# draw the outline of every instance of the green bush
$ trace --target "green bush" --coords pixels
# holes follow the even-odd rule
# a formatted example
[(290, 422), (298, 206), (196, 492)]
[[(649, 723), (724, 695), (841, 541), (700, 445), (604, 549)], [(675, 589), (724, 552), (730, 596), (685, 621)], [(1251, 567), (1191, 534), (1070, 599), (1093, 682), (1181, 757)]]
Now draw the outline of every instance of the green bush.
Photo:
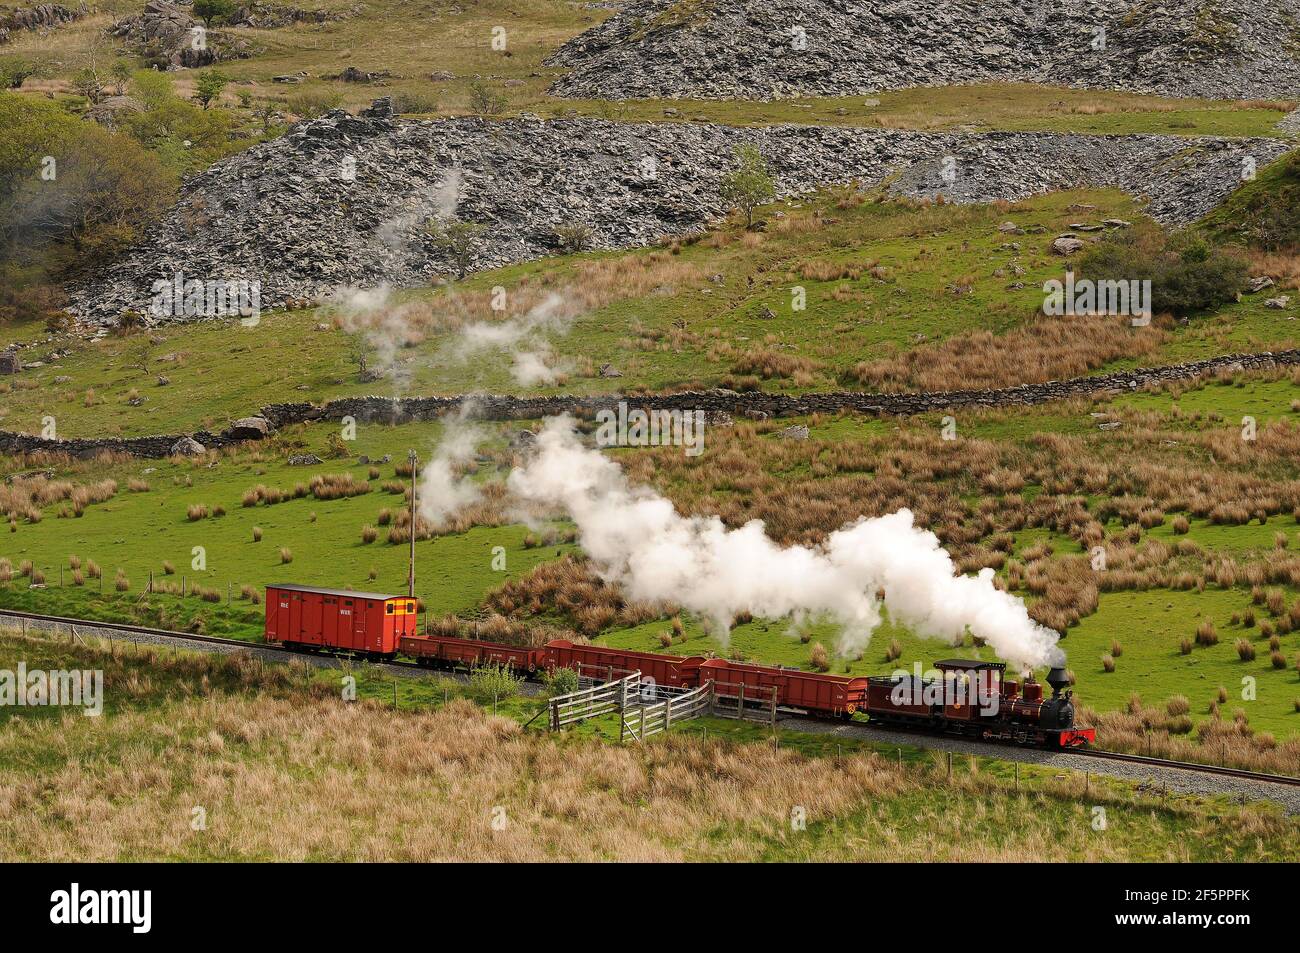
[(425, 96), (419, 93), (405, 92), (400, 92), (393, 95), (393, 104), (396, 111), (401, 114), (431, 114), (438, 112), (438, 104), (435, 98)]
[(203, 20), (206, 26), (210, 28), (214, 19), (227, 19), (236, 11), (237, 6), (233, 0), (195, 0), (192, 7), (193, 14)]
[(479, 115), (494, 116), (503, 114), (509, 107), (508, 99), (503, 95), (495, 91), (481, 80), (475, 80), (470, 84), (469, 95), (469, 105), (472, 112)]
[(520, 676), (516, 676), (510, 668), (502, 665), (489, 664), (472, 668), (468, 693), (472, 699), (484, 704), (508, 698), (516, 694), (524, 679)]
[(1245, 287), (1248, 263), (1238, 252), (1213, 245), (1195, 232), (1168, 233), (1152, 222), (1136, 224), (1089, 248), (1079, 260), (1081, 275), (1093, 280), (1150, 281), (1153, 313), (1171, 313), (1179, 316), (1214, 308), (1234, 300)]
[(549, 671), (542, 677), (548, 699), (572, 693), (578, 690), (579, 682), (579, 676), (576, 670), (568, 668), (557, 668)]
[(203, 170), (214, 162), (248, 146), (249, 141), (233, 135), (234, 123), (231, 112), (216, 106), (206, 109), (176, 94), (170, 75), (157, 71), (140, 70), (131, 79), (131, 93), (145, 107), (141, 113), (124, 113), (119, 120), (119, 127), (157, 155), (164, 164), (178, 174)]
[(0, 89), (20, 89), (26, 79), (38, 74), (38, 66), (24, 59), (15, 57), (8, 57), (0, 61)]

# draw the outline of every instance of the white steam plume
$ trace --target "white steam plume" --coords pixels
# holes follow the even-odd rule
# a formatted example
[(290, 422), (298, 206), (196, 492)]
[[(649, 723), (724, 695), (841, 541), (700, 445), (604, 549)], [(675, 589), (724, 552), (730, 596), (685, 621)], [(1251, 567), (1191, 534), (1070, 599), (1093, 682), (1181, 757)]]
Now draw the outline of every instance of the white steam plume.
[(512, 359), (511, 374), (517, 382), (524, 386), (555, 383), (566, 366), (556, 360), (547, 340), (548, 334), (565, 334), (577, 313), (577, 308), (563, 295), (552, 292), (521, 316), (498, 322), (476, 322), (464, 326), (452, 347), (452, 355), (458, 362), (465, 362), (485, 351), (497, 350), (506, 352)]
[(474, 458), (477, 446), (485, 439), (484, 431), (469, 421), (474, 409), (469, 403), (462, 406), (459, 414), (446, 420), (442, 437), (431, 458), (421, 469), (419, 485), (419, 517), (436, 529), (442, 529), (451, 515), (478, 502), (482, 495), (478, 485), (458, 472), (459, 467)]
[(442, 181), (430, 191), (414, 196), (407, 201), (405, 210), (397, 213), (381, 223), (375, 231), (375, 236), (379, 243), (390, 250), (403, 256), (410, 252), (413, 240), (420, 228), (431, 216), (447, 222), (454, 219), (463, 177), (460, 166), (456, 164), (451, 167)]
[(1022, 668), (1064, 663), (1056, 633), (1032, 621), (1021, 601), (994, 586), (989, 568), (974, 577), (960, 576), (935, 535), (914, 526), (910, 510), (848, 524), (817, 547), (780, 546), (768, 537), (760, 520), (730, 530), (716, 517), (681, 517), (671, 502), (647, 487), (630, 486), (617, 463), (580, 443), (571, 417), (548, 419), (539, 436), (536, 456), (509, 476), (509, 489), (524, 502), (564, 508), (577, 523), (581, 545), (606, 577), (622, 585), (632, 600), (675, 603), (711, 621), (723, 633), (740, 612), (766, 618), (811, 616), (831, 619), (842, 627), (841, 653), (861, 648), (882, 620), (875, 594), (882, 587), (891, 618), (923, 635), (950, 640), (967, 630), (986, 641), (1001, 658)]
[(345, 287), (333, 292), (330, 302), (331, 310), (338, 314), (346, 333), (363, 336), (372, 352), (367, 358), (368, 368), (389, 379), (397, 391), (404, 390), (410, 381), (410, 372), (399, 359), (400, 350), (423, 337), (416, 323), (417, 310), (413, 304), (394, 302), (392, 287), (385, 282), (372, 289)]
[(445, 222), (454, 218), (459, 199), (459, 195), (463, 176), (459, 164), (452, 166), (447, 175), (433, 193), (434, 214)]

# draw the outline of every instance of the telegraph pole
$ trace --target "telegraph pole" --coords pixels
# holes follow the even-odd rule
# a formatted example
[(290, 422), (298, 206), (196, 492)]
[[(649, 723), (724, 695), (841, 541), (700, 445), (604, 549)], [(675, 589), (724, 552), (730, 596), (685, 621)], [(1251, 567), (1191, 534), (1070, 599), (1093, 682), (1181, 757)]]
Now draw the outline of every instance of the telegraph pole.
[(413, 600), (415, 596), (415, 547), (417, 524), (417, 469), (418, 457), (415, 449), (410, 449), (408, 455), (408, 459), (411, 469), (411, 494), (409, 527), (410, 531), (409, 563), (408, 576), (408, 596)]

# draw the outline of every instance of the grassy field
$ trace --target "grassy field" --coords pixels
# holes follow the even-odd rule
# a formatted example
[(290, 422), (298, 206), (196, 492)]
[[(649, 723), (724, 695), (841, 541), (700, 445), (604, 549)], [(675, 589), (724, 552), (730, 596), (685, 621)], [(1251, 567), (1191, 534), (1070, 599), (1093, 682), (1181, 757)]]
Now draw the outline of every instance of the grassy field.
[(5, 860), (777, 860), (911, 860), (1270, 861), (1294, 860), (1297, 821), (1266, 805), (1242, 806), (1187, 796), (1166, 798), (1112, 782), (1023, 765), (1013, 778), (1010, 765), (990, 759), (957, 759), (951, 779), (942, 760), (925, 753), (782, 731), (777, 742), (757, 726), (705, 721), (639, 746), (617, 747), (580, 733), (560, 736), (520, 729), (521, 702), (502, 707), (496, 717), (464, 696), (465, 688), (434, 680), (405, 680), (394, 712), (390, 684), (359, 672), (357, 703), (342, 702), (339, 673), (149, 648), (78, 645), (0, 633), (0, 667), (102, 669), (107, 703), (100, 718), (46, 708), (6, 709), (0, 729), (0, 826)]
[[(349, 474), (366, 482), (371, 467), (347, 458), (308, 468), (287, 466), (280, 457), (256, 453), (226, 460), (212, 468), (179, 461), (139, 461), (94, 468), (94, 479), (116, 479), (122, 488), (112, 500), (86, 508), (82, 517), (58, 518), (59, 505), (48, 507), (49, 518), (7, 534), (0, 552), (16, 566), (29, 559), (46, 577), (46, 591), (9, 588), (4, 597), (13, 605), (101, 618), (146, 619), (187, 629), (196, 616), (205, 619), (206, 632), (243, 637), (260, 636), (262, 609), (241, 596), (241, 586), (260, 588), (273, 581), (341, 586), (372, 590), (405, 591), (408, 549), (382, 540), (366, 545), (360, 535), (365, 524), (384, 529), (381, 511), (402, 512), (405, 497), (382, 490), (381, 483), (397, 480), (394, 464), (384, 464), (365, 495), (322, 501), (309, 494), (272, 505), (242, 506), (244, 492), (260, 484), (290, 490), (319, 473)], [(473, 613), (488, 589), (569, 547), (524, 548), (524, 526), (483, 527), (418, 543), (421, 592), (430, 613)], [(438, 424), (400, 429), (360, 425), (352, 451), (378, 459), (386, 453), (404, 461), (409, 445), (426, 454), (439, 436)], [(151, 571), (159, 582), (215, 591), (225, 604), (228, 590), (233, 594), (230, 606), (204, 602), (201, 597), (157, 594), (141, 599)], [(290, 444), (326, 456), (332, 428), (314, 427), (300, 431)], [(74, 586), (70, 555), (99, 564), (104, 576)], [(226, 512), (191, 522), (187, 509), (197, 503)], [(506, 570), (492, 569), (494, 546), (506, 548)], [(119, 569), (129, 582), (129, 591), (119, 596), (114, 586)], [(126, 488), (132, 478), (147, 483), (149, 490), (135, 493)], [(195, 546), (202, 549), (204, 569), (195, 569)], [(254, 526), (262, 531), (261, 541), (254, 541)], [(293, 560), (283, 564), (281, 549)]]
[[(15, 518), (1, 548), (16, 573), (25, 561), (44, 577), (44, 588), (29, 589), (30, 576), (0, 585), (2, 604), (83, 617), (131, 620), (185, 629), (197, 623), (209, 632), (256, 638), (262, 610), (240, 591), (280, 580), (401, 592), (405, 580), (406, 546), (385, 541), (384, 509), (400, 517), (405, 498), (384, 488), (397, 479), (394, 464), (358, 464), (358, 454), (401, 460), (412, 445), (426, 458), (441, 436), (440, 425), (361, 426), (346, 458), (331, 459), (334, 429), (324, 424), (292, 428), (268, 445), (201, 461), (130, 461), (73, 467), (58, 474), (76, 485), (111, 478), (119, 485), (112, 498), (86, 506), (79, 518), (66, 500), (44, 506), (39, 522)], [(1289, 401), (1300, 396), (1296, 382), (1246, 376), (1240, 388), (1211, 384), (1177, 396), (1185, 415), (1173, 417), (1171, 394), (1140, 394), (1106, 402), (959, 415), (961, 467), (924, 484), (888, 476), (889, 447), (928, 448), (941, 426), (937, 416), (904, 421), (812, 418), (810, 442), (781, 441), (772, 432), (786, 420), (752, 436), (713, 430), (702, 458), (688, 463), (667, 450), (623, 450), (616, 455), (636, 481), (653, 482), (685, 512), (720, 512), (729, 523), (759, 516), (782, 542), (813, 539), (859, 514), (872, 515), (909, 505), (942, 536), (956, 531), (940, 514), (962, 509), (961, 525), (977, 524), (989, 498), (998, 509), (981, 543), (949, 545), (965, 570), (994, 557), (986, 545), (999, 535), (1010, 560), (992, 563), (1007, 580), (1013, 563), (1052, 573), (1087, 555), (1078, 539), (1052, 525), (1027, 525), (1003, 534), (998, 522), (1046, 500), (1041, 482), (1001, 497), (979, 490), (986, 467), (1040, 467), (1038, 481), (1056, 480), (1041, 454), (1042, 435), (1078, 442), (1074, 455), (1108, 462), (1119, 485), (1140, 478), (1146, 465), (1185, 466), (1189, 484), (1230, 478), (1203, 460), (1201, 447), (1237, 430), (1234, 421), (1193, 414), (1192, 405), (1220, 394), (1236, 402), (1231, 411), (1257, 414), (1266, 446), (1297, 429)], [(1167, 573), (1211, 576), (1210, 564), (1227, 558), (1237, 566), (1235, 582), (1174, 591), (1157, 581), (1103, 591), (1064, 641), (1085, 703), (1100, 710), (1120, 710), (1134, 692), (1156, 705), (1177, 694), (1191, 699), (1194, 723), (1210, 717), (1208, 704), (1223, 685), (1236, 702), (1246, 674), (1257, 680), (1256, 698), (1241, 702), (1255, 728), (1284, 737), (1300, 736), (1300, 680), (1292, 663), (1300, 654), (1300, 632), (1278, 633), (1286, 668), (1274, 668), (1264, 624), (1247, 629), (1240, 619), (1252, 608), (1264, 623), (1272, 617), (1252, 600), (1249, 574), (1276, 556), (1277, 533), (1300, 550), (1300, 526), (1291, 514), (1230, 524), (1192, 515), (1186, 532), (1175, 531), (1173, 509), (1137, 537), (1174, 554)], [(418, 542), (419, 592), (433, 618), (450, 613), (469, 619), (484, 617), (494, 589), (576, 549), (571, 544), (538, 545), (535, 531), (513, 522), (506, 512), (502, 520)], [(799, 637), (784, 620), (741, 620), (725, 644), (688, 615), (681, 636), (666, 650), (681, 654), (721, 654), (807, 668), (815, 643), (835, 649), (838, 636), (829, 625), (808, 626)], [(885, 624), (865, 651), (833, 660), (833, 672), (881, 673), (951, 655), (984, 655), (969, 639), (955, 648)], [(659, 652), (669, 624), (664, 618), (636, 625), (614, 623), (594, 635), (606, 643)], [(1129, 560), (1126, 521), (1104, 511), (1122, 497), (1099, 493), (1090, 503), (1117, 559)], [(371, 489), (351, 498), (318, 499), (306, 488), (314, 475), (348, 474)], [(733, 458), (736, 445), (765, 477), (734, 477), (754, 487), (744, 498), (727, 491), (715, 468)], [(525, 424), (499, 424), (477, 467), (480, 480), (499, 480), (509, 459), (502, 451), (507, 434)], [(301, 483), (303, 495), (273, 505), (242, 506), (244, 494), (260, 484), (291, 492)], [(1217, 626), (1220, 643), (1180, 655), (1180, 642), (1208, 618)], [(1261, 476), (1290, 470), (1262, 448), (1258, 459), (1228, 467)], [(840, 453), (871, 461), (866, 478), (828, 462)], [(98, 564), (103, 576), (74, 584), (73, 558)], [(191, 596), (144, 593), (151, 572), (164, 585), (185, 585)], [(309, 450), (327, 459), (314, 467), (289, 467), (284, 458)], [(1256, 645), (1256, 659), (1243, 663), (1235, 645), (1240, 637)], [(1122, 420), (1119, 431), (1098, 431), (1097, 412)], [(1116, 641), (1123, 647), (1111, 673), (1100, 662)], [(539, 621), (562, 628), (574, 622), (544, 609)], [(1300, 595), (1300, 588), (1284, 582), (1278, 588), (1288, 606)], [(1022, 585), (1018, 593), (1035, 605), (1044, 591)], [(504, 547), (505, 571), (493, 567), (495, 547)], [(378, 527), (379, 540), (364, 543), (364, 526)], [(792, 512), (784, 493), (802, 497), (804, 506)], [(194, 547), (203, 547), (204, 569), (194, 569)], [(200, 505), (210, 515), (191, 520), (190, 509)], [(131, 480), (144, 481), (149, 489), (133, 493)], [(11, 472), (36, 461), (8, 461)], [(129, 588), (115, 591), (119, 569)], [(1294, 483), (1281, 481), (1277, 492), (1290, 493)]]
[[(768, 209), (769, 229), (759, 234), (724, 227), (693, 243), (634, 252), (570, 255), (484, 272), (450, 288), (406, 292), (392, 305), (405, 336), (385, 379), (361, 384), (351, 356), (355, 342), (330, 309), (270, 313), (254, 328), (220, 320), (95, 340), (63, 339), (44, 365), (0, 386), (0, 427), (36, 433), (53, 416), (60, 436), (131, 435), (215, 428), (275, 401), (323, 400), (356, 394), (559, 393), (722, 386), (780, 391), (875, 388), (876, 378), (858, 376), (858, 366), (888, 367), (914, 353), (923, 358), (918, 370), (889, 371), (885, 389), (994, 386), (1202, 358), (1226, 352), (1291, 348), (1297, 341), (1294, 322), (1253, 295), (1185, 325), (1127, 331), (1100, 322), (1042, 323), (1043, 281), (1063, 275), (1062, 261), (1046, 251), (1052, 239), (1075, 221), (1140, 215), (1131, 199), (1118, 193), (1077, 191), (1037, 197), (1015, 205), (922, 207), (904, 202), (862, 200), (834, 192)], [(505, 357), (466, 361), (454, 348), (464, 320), (499, 321), (527, 308), (548, 290), (585, 302), (566, 332), (550, 339), (557, 365), (567, 369), (556, 386), (523, 387), (513, 380)], [(493, 286), (506, 287), (513, 311), (492, 312), (487, 303)], [(14, 328), (18, 339), (45, 340), (43, 326)], [(598, 376), (603, 363), (612, 363), (624, 376), (615, 384)], [(1007, 359), (1007, 353), (1021, 347), (1042, 351), (1032, 359)], [(997, 230), (1007, 220), (1028, 232), (1014, 237)], [(794, 310), (794, 288), (805, 289), (806, 310)]]

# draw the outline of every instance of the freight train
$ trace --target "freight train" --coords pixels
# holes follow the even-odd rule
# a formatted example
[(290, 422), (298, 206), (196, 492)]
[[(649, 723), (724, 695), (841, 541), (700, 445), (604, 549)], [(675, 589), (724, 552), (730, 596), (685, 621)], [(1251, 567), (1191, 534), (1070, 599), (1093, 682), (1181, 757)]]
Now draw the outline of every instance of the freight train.
[(374, 659), (391, 659), (401, 654), (425, 666), (448, 667), (499, 664), (531, 676), (566, 667), (587, 678), (608, 682), (639, 671), (646, 683), (673, 689), (690, 689), (711, 681), (733, 698), (847, 720), (862, 714), (874, 725), (1051, 749), (1085, 748), (1095, 742), (1095, 729), (1078, 727), (1068, 675), (1062, 668), (1052, 668), (1045, 679), (1053, 694), (1044, 699), (1043, 686), (1028, 674), (1022, 684), (1006, 678), (1004, 663), (958, 659), (935, 662), (936, 677), (926, 678), (920, 672), (882, 676), (840, 676), (698, 656), (681, 657), (556, 640), (534, 647), (424, 634), (418, 632), (418, 603), (411, 597), (283, 584), (267, 587), (265, 639), (296, 650), (352, 653)]

